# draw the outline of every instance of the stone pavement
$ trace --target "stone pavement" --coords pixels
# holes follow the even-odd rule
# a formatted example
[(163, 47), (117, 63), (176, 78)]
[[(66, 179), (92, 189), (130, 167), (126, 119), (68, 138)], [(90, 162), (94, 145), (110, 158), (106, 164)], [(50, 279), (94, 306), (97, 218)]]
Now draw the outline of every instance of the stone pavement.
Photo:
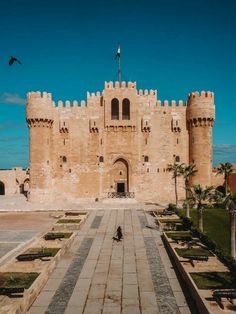
[(37, 233), (37, 231), (31, 230), (0, 230), (0, 265), (5, 263), (5, 260), (11, 256), (12, 253), (13, 255), (15, 251), (19, 249), (24, 245), (34, 238)]
[(18, 212), (25, 211), (23, 212), (44, 211), (42, 212), (49, 211), (68, 210), (68, 208), (71, 210), (84, 210), (85, 208), (91, 210), (95, 210), (102, 209), (106, 210), (115, 209), (124, 209), (128, 208), (133, 209), (145, 208), (151, 210), (156, 210), (157, 208), (164, 209), (167, 204), (145, 203), (140, 203), (133, 199), (101, 199), (98, 203), (91, 199), (90, 200), (82, 199), (68, 200), (60, 201), (56, 202), (56, 201), (45, 203), (34, 203), (28, 202), (24, 195), (20, 194), (21, 195), (7, 196), (0, 196), (0, 212)]
[[(118, 313), (129, 314), (142, 313), (148, 314), (161, 313), (166, 314), (179, 313), (186, 314), (190, 312), (180, 286), (161, 240), (159, 231), (146, 228), (146, 225), (154, 225), (153, 218), (142, 210), (120, 209), (122, 210), (93, 210), (79, 232), (78, 236), (67, 253), (62, 258), (28, 313), (33, 314), (45, 313), (50, 314), (75, 314)], [(125, 238), (120, 243), (112, 240), (116, 229), (120, 224)]]

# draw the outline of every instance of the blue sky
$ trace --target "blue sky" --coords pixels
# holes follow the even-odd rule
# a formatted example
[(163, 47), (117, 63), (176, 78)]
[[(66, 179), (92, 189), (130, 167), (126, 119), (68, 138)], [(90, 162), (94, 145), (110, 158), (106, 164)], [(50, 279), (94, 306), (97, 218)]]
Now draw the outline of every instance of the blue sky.
[[(214, 155), (214, 164), (227, 161), (236, 163), (236, 138), (235, 134), (236, 100), (235, 90), (236, 74), (236, 2), (232, 0), (200, 0), (196, 1), (178, 0), (159, 0), (81, 1), (77, 0), (57, 1), (8, 0), (0, 2), (0, 112), (0, 168), (8, 168), (28, 165), (28, 132), (25, 122), (25, 94), (31, 90), (51, 91), (55, 100), (80, 100), (86, 98), (86, 92), (103, 90), (104, 80), (116, 80), (116, 65), (114, 58), (118, 42), (121, 42), (123, 79), (137, 81), (138, 88), (157, 89), (161, 100), (168, 99), (186, 99), (189, 91), (202, 90), (210, 90), (215, 92), (216, 110), (216, 120), (213, 133)], [(16, 56), (22, 61), (22, 65), (8, 66), (7, 62), (10, 55)]]

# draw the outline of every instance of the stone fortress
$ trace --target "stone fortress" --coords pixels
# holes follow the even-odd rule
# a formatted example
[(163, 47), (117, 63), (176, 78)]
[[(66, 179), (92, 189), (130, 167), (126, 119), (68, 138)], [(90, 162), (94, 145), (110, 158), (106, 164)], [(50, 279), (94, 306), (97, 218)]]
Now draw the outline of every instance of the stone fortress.
[[(61, 200), (102, 200), (119, 196), (134, 198), (138, 201), (146, 201), (169, 202), (174, 200), (174, 184), (171, 173), (167, 171), (167, 165), (175, 162), (196, 164), (198, 171), (192, 179), (192, 184), (212, 185), (212, 129), (215, 116), (214, 96), (213, 92), (189, 93), (187, 101), (159, 101), (156, 90), (137, 90), (136, 82), (105, 82), (105, 86), (102, 92), (87, 94), (87, 102), (82, 101), (80, 105), (75, 100), (72, 105), (69, 101), (54, 103), (51, 93), (29, 92), (27, 96), (27, 121), (29, 129), (30, 143), (30, 190), (28, 194), (28, 200), (34, 202)], [(182, 179), (179, 179), (179, 190), (180, 198), (185, 196)]]

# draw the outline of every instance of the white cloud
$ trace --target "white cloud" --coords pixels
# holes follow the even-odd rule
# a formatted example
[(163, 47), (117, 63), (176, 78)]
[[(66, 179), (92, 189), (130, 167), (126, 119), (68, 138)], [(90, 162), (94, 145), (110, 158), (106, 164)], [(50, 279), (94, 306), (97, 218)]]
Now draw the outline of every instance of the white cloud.
[(22, 98), (19, 94), (15, 93), (1, 93), (0, 96), (0, 104), (15, 105), (25, 105), (26, 101), (26, 99)]

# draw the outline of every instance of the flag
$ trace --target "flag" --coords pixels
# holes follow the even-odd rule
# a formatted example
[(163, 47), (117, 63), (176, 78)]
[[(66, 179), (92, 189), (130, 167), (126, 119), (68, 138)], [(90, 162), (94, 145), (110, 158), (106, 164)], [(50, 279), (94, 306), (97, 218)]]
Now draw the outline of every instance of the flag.
[(116, 56), (115, 54), (115, 59), (120, 58), (120, 46), (119, 44), (117, 51)]

